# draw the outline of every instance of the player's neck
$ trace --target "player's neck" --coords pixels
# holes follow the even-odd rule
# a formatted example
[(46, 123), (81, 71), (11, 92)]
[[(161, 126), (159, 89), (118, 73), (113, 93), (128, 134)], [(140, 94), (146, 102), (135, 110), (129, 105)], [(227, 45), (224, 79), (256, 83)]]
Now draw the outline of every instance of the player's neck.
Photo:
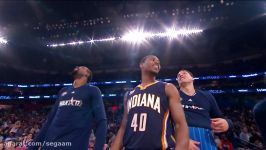
[(185, 84), (180, 87), (180, 90), (186, 94), (186, 95), (193, 96), (195, 93), (196, 92), (194, 86), (192, 82), (192, 84), (188, 83), (189, 84)]
[(156, 82), (156, 77), (151, 75), (142, 74), (141, 81), (141, 85), (144, 86), (148, 85), (148, 84)]
[(73, 85), (74, 88), (77, 88), (82, 86), (86, 84), (86, 82), (81, 80), (74, 80)]

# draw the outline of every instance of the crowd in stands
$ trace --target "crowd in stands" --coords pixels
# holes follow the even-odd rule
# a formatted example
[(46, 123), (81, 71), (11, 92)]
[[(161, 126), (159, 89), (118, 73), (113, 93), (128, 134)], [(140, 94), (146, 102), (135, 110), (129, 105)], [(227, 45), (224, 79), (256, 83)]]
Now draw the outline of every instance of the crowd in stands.
[[(0, 109), (0, 150), (25, 150), (28, 142), (32, 141), (35, 136), (37, 135), (40, 130), (42, 125), (44, 122), (48, 113), (49, 113), (50, 107), (44, 107), (36, 109), (32, 108), (32, 109), (16, 105), (11, 108), (7, 109)], [(226, 117), (231, 119), (234, 123), (234, 127), (229, 132), (215, 135), (215, 141), (219, 150), (226, 150), (241, 149), (245, 150), (254, 149), (263, 149), (263, 141), (261, 135), (256, 126), (251, 108), (245, 107), (244, 105), (239, 107), (221, 107), (223, 112)], [(113, 139), (119, 128), (120, 122), (122, 117), (123, 107), (121, 103), (116, 104), (110, 103), (105, 104), (108, 121), (108, 129), (106, 143), (106, 147), (110, 146)], [(95, 137), (92, 131), (92, 134), (89, 140), (89, 149), (93, 149), (93, 146), (95, 142)], [(219, 101), (222, 98), (218, 98)]]

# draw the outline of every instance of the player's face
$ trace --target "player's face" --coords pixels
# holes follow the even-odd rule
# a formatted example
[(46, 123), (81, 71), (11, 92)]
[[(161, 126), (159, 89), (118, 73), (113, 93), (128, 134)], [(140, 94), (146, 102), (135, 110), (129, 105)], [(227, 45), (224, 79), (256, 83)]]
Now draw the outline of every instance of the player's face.
[(145, 71), (152, 72), (150, 73), (158, 74), (160, 70), (161, 66), (160, 65), (160, 60), (155, 56), (148, 56), (150, 57), (146, 58), (145, 62), (141, 65), (141, 68)]
[(89, 73), (89, 69), (88, 68), (83, 66), (79, 66), (78, 70), (78, 74), (81, 75), (81, 79), (83, 79), (87, 80), (90, 74)]
[(189, 83), (193, 82), (193, 78), (187, 71), (183, 70), (179, 71), (179, 73), (177, 75), (177, 80), (180, 86), (182, 83)]

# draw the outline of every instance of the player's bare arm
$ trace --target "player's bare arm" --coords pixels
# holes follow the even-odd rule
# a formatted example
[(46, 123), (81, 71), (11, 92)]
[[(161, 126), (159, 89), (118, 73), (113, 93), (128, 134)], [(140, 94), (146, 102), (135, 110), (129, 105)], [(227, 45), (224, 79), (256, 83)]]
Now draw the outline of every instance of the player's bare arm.
[(175, 130), (176, 148), (174, 149), (179, 150), (188, 150), (189, 140), (188, 128), (184, 113), (180, 102), (180, 98), (179, 93), (176, 88), (173, 84), (168, 83), (165, 88), (166, 94), (168, 98), (169, 102), (169, 107), (172, 118), (175, 124)]
[(119, 129), (113, 143), (112, 144), (110, 149), (113, 150), (121, 150), (123, 147), (123, 139), (126, 127), (128, 114), (127, 103), (126, 98), (124, 98), (124, 111), (122, 121)]

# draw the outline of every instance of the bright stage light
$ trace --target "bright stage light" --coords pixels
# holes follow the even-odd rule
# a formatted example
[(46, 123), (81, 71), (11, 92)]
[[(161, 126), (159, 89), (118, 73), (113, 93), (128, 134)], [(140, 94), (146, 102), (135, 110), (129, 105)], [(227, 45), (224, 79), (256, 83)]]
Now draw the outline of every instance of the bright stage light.
[(123, 40), (130, 42), (141, 42), (150, 38), (159, 37), (165, 37), (174, 38), (178, 38), (178, 36), (187, 36), (193, 34), (199, 33), (203, 31), (204, 30), (194, 29), (193, 30), (187, 29), (183, 29), (177, 30), (174, 28), (170, 28), (165, 31), (167, 32), (152, 33), (146, 32), (132, 31), (127, 34), (126, 34), (122, 37), (122, 41)]
[(76, 42), (69, 42), (71, 43), (67, 43), (67, 45), (76, 45), (78, 43)]
[(0, 44), (7, 44), (8, 41), (2, 37), (0, 37)]
[(66, 44), (65, 43), (61, 43), (61, 44), (58, 45), (60, 46), (65, 46)]
[(53, 44), (49, 46), (53, 47), (57, 47), (59, 45), (57, 44)]
[(111, 41), (115, 40), (115, 37), (111, 37), (111, 38), (102, 39), (96, 40), (93, 41), (97, 42), (102, 42), (107, 41)]
[(147, 39), (148, 38), (150, 38), (154, 36), (152, 33), (147, 33), (138, 31), (134, 30), (136, 31), (132, 31), (128, 33), (123, 36), (122, 35), (122, 40), (132, 42), (141, 42)]
[(193, 34), (200, 33), (204, 30), (196, 29), (191, 29), (193, 30), (189, 29), (183, 29), (177, 30), (174, 28), (170, 28), (165, 31), (167, 32), (161, 33), (155, 34), (160, 37), (164, 37), (177, 38), (179, 36), (187, 36)]
[(99, 42), (111, 41), (115, 40), (115, 37), (111, 37), (111, 38), (100, 39), (96, 40), (92, 39), (88, 41), (75, 41), (67, 43), (55, 44), (53, 44), (49, 45), (48, 43), (47, 47), (56, 47), (61, 46), (61, 47), (69, 45), (81, 45), (86, 43), (90, 43)]
[(83, 44), (85, 42), (83, 41), (78, 41), (78, 44)]
[(195, 34), (197, 34), (203, 32), (203, 30), (199, 29), (189, 29), (183, 28), (178, 30), (174, 28), (170, 28), (163, 32), (158, 32), (156, 33), (140, 31), (139, 29), (134, 30), (130, 31), (126, 34), (120, 38), (121, 37), (114, 37), (99, 39), (93, 39), (86, 41), (75, 41), (67, 43), (56, 44), (46, 45), (49, 47), (54, 47), (72, 45), (81, 45), (86, 43), (90, 43), (91, 44), (97, 42), (104, 42), (118, 40), (122, 40), (127, 42), (136, 43), (140, 43), (156, 37), (176, 38), (184, 36), (189, 36)]

